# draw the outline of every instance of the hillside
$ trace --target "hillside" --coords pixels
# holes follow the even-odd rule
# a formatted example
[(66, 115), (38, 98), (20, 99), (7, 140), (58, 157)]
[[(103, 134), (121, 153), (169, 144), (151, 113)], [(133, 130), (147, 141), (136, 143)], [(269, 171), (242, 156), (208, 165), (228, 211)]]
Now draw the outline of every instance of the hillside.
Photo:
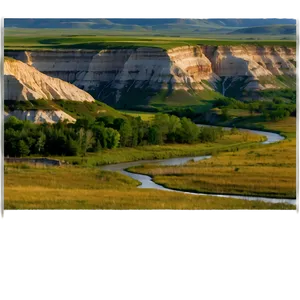
[(282, 35), (289, 34), (296, 34), (296, 25), (271, 25), (267, 26), (258, 26), (239, 29), (238, 29), (228, 34), (253, 34), (259, 35), (266, 34), (279, 35), (284, 34)]
[(110, 31), (128, 31), (151, 32), (159, 31), (173, 33), (193, 32), (195, 29), (199, 32), (204, 32), (208, 29), (225, 31), (234, 27), (247, 27), (280, 24), (296, 24), (296, 20), (292, 19), (171, 19), (129, 19), (124, 19), (5, 19), (4, 24), (6, 28), (52, 28), (54, 29), (58, 28), (93, 29), (104, 29)]
[(12, 115), (22, 120), (29, 120), (36, 123), (46, 122), (51, 123), (66, 120), (69, 122), (75, 122), (77, 118), (106, 116), (123, 117), (122, 114), (105, 104), (94, 100), (92, 96), (74, 85), (60, 79), (46, 75), (39, 71), (34, 67), (9, 57), (5, 57), (4, 62), (4, 107), (5, 111), (4, 118), (6, 119)]

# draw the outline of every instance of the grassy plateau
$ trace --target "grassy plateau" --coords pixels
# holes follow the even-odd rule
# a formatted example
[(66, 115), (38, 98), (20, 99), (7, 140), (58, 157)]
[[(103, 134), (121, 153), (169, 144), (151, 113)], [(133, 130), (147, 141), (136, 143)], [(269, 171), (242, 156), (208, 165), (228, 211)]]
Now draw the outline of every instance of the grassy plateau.
[(147, 35), (135, 35), (127, 36), (123, 33), (117, 32), (113, 35), (109, 36), (102, 31), (82, 31), (79, 35), (77, 29), (76, 34), (72, 34), (72, 31), (54, 30), (36, 29), (32, 30), (28, 29), (21, 29), (17, 30), (8, 28), (10, 29), (5, 29), (4, 41), (5, 49), (8, 50), (13, 49), (17, 50), (52, 49), (83, 49), (98, 50), (112, 48), (127, 48), (150, 47), (157, 47), (167, 50), (176, 47), (191, 45), (211, 45), (215, 46), (230, 45), (253, 45), (262, 46), (271, 45), (295, 47), (296, 45), (295, 37), (291, 35), (291, 40), (285, 40), (279, 35), (262, 35), (255, 40), (251, 35), (214, 35), (209, 35), (200, 37), (168, 36), (163, 37)]

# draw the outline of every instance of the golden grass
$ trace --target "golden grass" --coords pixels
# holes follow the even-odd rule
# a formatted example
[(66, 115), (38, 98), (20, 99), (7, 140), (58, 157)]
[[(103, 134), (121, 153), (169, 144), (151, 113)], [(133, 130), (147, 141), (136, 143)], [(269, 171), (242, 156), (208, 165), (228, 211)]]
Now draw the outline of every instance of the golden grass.
[(181, 190), (214, 193), (254, 195), (283, 198), (283, 197), (296, 198), (296, 139), (291, 137), (295, 132), (295, 118), (290, 118), (276, 123), (265, 123), (266, 128), (277, 130), (284, 129), (286, 134), (289, 138), (279, 143), (267, 145), (262, 145), (252, 150), (246, 149), (235, 152), (222, 153), (214, 156), (211, 159), (178, 167), (158, 166), (157, 165), (137, 167), (130, 169), (135, 172), (151, 175), (154, 181), (167, 187)]
[[(92, 189), (90, 185), (78, 184), (67, 179), (64, 172), (56, 174), (57, 181), (61, 180), (65, 185), (59, 187), (47, 187), (47, 181), (51, 178), (51, 173), (47, 172), (48, 176), (40, 180), (39, 185), (24, 185), (19, 181), (18, 174), (15, 178), (18, 183), (14, 185), (5, 183), (5, 209), (295, 209), (295, 206), (284, 204), (274, 204), (257, 201), (245, 201), (237, 199), (228, 198), (219, 198), (208, 196), (200, 196), (188, 195), (180, 193), (135, 188), (134, 181), (125, 185), (121, 183), (129, 179), (125, 176), (118, 174), (118, 179), (112, 179), (115, 186), (111, 186), (112, 182), (101, 179), (107, 175), (103, 174), (98, 178), (99, 182), (92, 176), (91, 180), (96, 184)], [(86, 182), (89, 181), (84, 178), (85, 174), (85, 170), (82, 171), (82, 180)], [(69, 167), (72, 172), (74, 167), (70, 167)], [(50, 186), (54, 183), (50, 181)], [(23, 174), (23, 170), (19, 173)], [(53, 168), (49, 168), (49, 171)]]

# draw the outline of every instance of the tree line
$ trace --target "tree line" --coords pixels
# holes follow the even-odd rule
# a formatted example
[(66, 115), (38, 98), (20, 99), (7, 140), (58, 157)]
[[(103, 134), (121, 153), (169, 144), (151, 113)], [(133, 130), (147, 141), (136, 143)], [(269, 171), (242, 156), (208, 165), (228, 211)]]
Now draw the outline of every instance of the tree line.
[(99, 117), (95, 119), (82, 118), (73, 123), (60, 122), (53, 124), (46, 123), (40, 124), (35, 124), (29, 121), (22, 121), (14, 117), (10, 117), (4, 124), (4, 152), (6, 156), (11, 156), (15, 157), (33, 155), (61, 155), (69, 156), (84, 155), (88, 152), (98, 152), (102, 149), (111, 149), (119, 147), (133, 147), (147, 145), (161, 145), (167, 143), (185, 143), (189, 144), (199, 142), (212, 142), (223, 136), (224, 132), (219, 128), (200, 128), (189, 119), (185, 117), (181, 118), (173, 115), (163, 114), (157, 114), (151, 122), (144, 121), (139, 117), (117, 118), (110, 116)]
[[(261, 113), (266, 121), (276, 121), (284, 119), (290, 116), (296, 116), (296, 104), (294, 101), (294, 93), (287, 91), (285, 93), (281, 91), (280, 96), (287, 95), (292, 99), (284, 101), (282, 97), (275, 97), (271, 100), (267, 101), (257, 101), (245, 102), (239, 101), (233, 98), (224, 97), (217, 99), (214, 103), (214, 107), (220, 108), (223, 116), (225, 120), (229, 118), (228, 112), (228, 108), (237, 109), (244, 109), (248, 110), (252, 114), (257, 113)], [(264, 96), (265, 95), (272, 95), (276, 92), (271, 92), (265, 92)]]

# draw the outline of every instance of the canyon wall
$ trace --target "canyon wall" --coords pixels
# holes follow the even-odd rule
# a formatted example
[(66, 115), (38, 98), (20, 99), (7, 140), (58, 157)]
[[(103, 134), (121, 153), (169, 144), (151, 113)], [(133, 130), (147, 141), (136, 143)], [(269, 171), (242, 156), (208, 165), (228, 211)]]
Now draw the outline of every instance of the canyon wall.
[(114, 106), (119, 103), (146, 104), (152, 96), (162, 89), (167, 89), (170, 93), (175, 90), (198, 91), (205, 89), (211, 89), (216, 90), (225, 95), (231, 88), (248, 91), (255, 91), (267, 88), (284, 88), (285, 84), (277, 80), (277, 76), (287, 76), (295, 79), (296, 71), (296, 49), (279, 46), (187, 46), (174, 48), (167, 51), (159, 48), (116, 49), (96, 51), (80, 50), (48, 50), (26, 51), (8, 51), (4, 54), (20, 60), (48, 75), (69, 82), (90, 93), (93, 97)]

